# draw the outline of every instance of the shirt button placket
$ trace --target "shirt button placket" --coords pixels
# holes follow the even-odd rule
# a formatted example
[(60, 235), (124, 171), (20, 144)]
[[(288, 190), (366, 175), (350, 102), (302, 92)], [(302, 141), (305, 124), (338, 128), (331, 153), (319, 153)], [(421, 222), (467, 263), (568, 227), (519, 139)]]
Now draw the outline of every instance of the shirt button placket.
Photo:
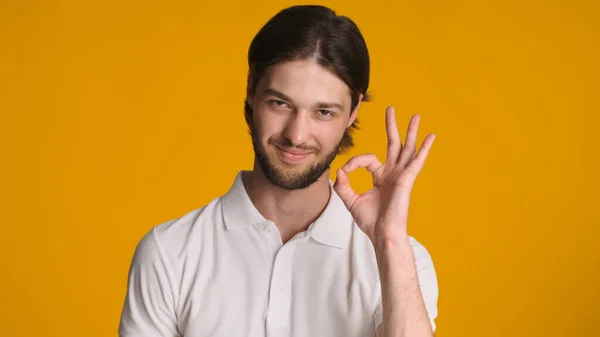
[(267, 320), (266, 324), (267, 332), (267, 336), (271, 337), (278, 336), (286, 336), (290, 334), (291, 296), (291, 277), (292, 259), (295, 243), (290, 242), (282, 247), (276, 255), (271, 276), (271, 282)]

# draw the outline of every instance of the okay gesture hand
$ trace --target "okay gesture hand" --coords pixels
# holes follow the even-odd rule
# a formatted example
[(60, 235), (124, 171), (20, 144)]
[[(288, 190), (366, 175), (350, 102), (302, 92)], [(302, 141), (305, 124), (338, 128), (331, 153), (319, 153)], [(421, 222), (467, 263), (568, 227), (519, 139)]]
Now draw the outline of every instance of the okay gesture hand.
[[(395, 111), (393, 107), (387, 107), (386, 112), (386, 127), (388, 139), (388, 146), (386, 162), (382, 164), (374, 154), (366, 154), (353, 157), (342, 167), (337, 172), (337, 178), (334, 188), (352, 215), (358, 226), (364, 231), (374, 244), (381, 240), (387, 240), (397, 241), (407, 237), (406, 226), (407, 222), (410, 194), (414, 183), (424, 164), (435, 138), (434, 134), (427, 135), (420, 149), (416, 152), (416, 142), (420, 116), (414, 114), (409, 123), (405, 144), (403, 146), (396, 124)], [(363, 194), (356, 193), (350, 185), (347, 174), (357, 169), (365, 167), (373, 176), (373, 187)]]

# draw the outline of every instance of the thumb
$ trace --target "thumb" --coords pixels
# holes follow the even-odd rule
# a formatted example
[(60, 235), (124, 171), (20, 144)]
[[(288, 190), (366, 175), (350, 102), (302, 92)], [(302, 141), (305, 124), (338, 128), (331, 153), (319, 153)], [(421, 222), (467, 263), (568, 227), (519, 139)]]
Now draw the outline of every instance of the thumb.
[(337, 175), (336, 180), (333, 187), (336, 192), (344, 203), (347, 208), (350, 209), (356, 200), (360, 195), (354, 191), (351, 186), (347, 175), (345, 171), (341, 168), (336, 171)]

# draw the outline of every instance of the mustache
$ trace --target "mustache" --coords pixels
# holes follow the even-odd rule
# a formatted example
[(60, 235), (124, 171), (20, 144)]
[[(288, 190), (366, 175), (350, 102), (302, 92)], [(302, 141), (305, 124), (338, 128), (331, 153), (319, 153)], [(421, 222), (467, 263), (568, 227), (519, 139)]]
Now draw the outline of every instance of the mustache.
[(296, 149), (308, 152), (319, 152), (321, 148), (301, 144), (297, 146), (294, 146), (289, 139), (285, 138), (278, 140), (273, 138), (269, 138), (267, 142), (270, 145), (276, 145), (280, 147), (290, 148), (292, 149)]

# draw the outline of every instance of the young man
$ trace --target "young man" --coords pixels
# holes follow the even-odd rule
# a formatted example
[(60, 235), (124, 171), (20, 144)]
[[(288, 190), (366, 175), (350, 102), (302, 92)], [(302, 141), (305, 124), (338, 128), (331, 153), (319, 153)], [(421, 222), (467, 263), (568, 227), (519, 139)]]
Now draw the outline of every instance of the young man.
[[(388, 153), (384, 164), (371, 154), (353, 157), (338, 171), (335, 185), (328, 180), (330, 164), (337, 154), (353, 146), (351, 137), (360, 104), (368, 99), (369, 57), (362, 35), (351, 20), (321, 6), (296, 6), (281, 11), (260, 30), (250, 45), (248, 86), (245, 108), (255, 154), (254, 170), (240, 172), (227, 193), (205, 206), (156, 227), (142, 239), (136, 249), (129, 274), (128, 288), (119, 328), (121, 337), (147, 336), (270, 336), (339, 336), (350, 337), (387, 336), (421, 337), (434, 335), (437, 312), (437, 281), (431, 258), (423, 246), (407, 235), (406, 228), (410, 193), (435, 137), (428, 135), (417, 153), (416, 144), (419, 115), (412, 116), (404, 145), (400, 139), (393, 108), (386, 110)], [(373, 174), (374, 187), (363, 195), (356, 194), (349, 185), (347, 173), (363, 167)]]

